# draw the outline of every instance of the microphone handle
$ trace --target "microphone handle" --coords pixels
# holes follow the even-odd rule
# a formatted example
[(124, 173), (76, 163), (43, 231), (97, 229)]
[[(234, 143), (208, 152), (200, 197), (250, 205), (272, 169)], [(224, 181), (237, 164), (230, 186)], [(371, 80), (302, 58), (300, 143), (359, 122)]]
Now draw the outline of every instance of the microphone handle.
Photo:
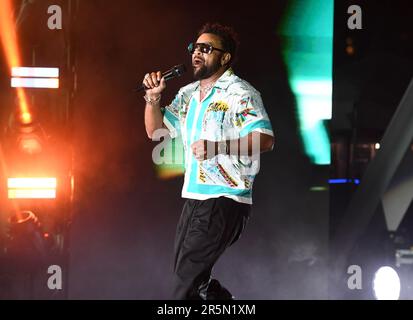
[[(174, 73), (172, 72), (166, 72), (162, 74), (162, 78), (163, 76), (166, 82), (167, 81), (175, 77)], [(148, 89), (143, 85), (143, 82), (141, 85), (133, 90), (135, 92), (137, 92)]]

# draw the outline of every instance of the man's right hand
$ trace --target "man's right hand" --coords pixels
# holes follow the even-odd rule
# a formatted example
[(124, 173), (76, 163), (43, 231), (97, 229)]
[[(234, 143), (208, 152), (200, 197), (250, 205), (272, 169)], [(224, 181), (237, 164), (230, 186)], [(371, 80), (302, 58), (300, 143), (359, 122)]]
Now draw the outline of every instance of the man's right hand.
[(152, 98), (156, 98), (157, 97), (163, 92), (166, 87), (166, 82), (164, 78), (162, 76), (160, 71), (156, 72), (147, 73), (144, 78), (142, 84), (147, 88), (149, 88), (144, 91), (146, 91), (146, 95)]

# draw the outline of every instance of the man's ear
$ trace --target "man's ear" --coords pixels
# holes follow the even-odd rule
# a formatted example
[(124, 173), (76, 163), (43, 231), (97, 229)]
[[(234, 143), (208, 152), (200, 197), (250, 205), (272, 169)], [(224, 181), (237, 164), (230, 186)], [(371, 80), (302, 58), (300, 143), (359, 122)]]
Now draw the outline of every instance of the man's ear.
[(231, 59), (231, 54), (227, 52), (225, 53), (224, 54), (221, 59), (221, 65), (223, 66), (228, 64)]

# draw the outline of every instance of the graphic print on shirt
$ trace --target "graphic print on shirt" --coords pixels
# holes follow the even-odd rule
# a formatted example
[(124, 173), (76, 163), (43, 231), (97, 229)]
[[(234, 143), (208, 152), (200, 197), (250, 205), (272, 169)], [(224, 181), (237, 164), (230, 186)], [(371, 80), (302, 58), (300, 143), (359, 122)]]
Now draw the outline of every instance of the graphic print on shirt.
[(239, 181), (235, 178), (237, 175), (237, 171), (230, 161), (227, 161), (225, 156), (220, 155), (212, 159), (210, 159), (199, 162), (198, 169), (198, 183), (210, 184), (230, 187), (233, 188), (237, 188), (240, 184), (241, 181)]
[(180, 109), (179, 107), (178, 117), (182, 126), (184, 123), (188, 112), (190, 99), (190, 96), (188, 96), (184, 93), (183, 93), (180, 99), (181, 99), (181, 103), (182, 107)]
[(242, 127), (245, 123), (245, 122), (249, 120), (249, 117), (257, 117), (257, 113), (256, 112), (252, 106), (248, 106), (251, 99), (251, 103), (253, 102), (252, 98), (242, 98), (239, 103), (243, 107), (245, 108), (235, 114), (234, 124), (238, 127)]
[(207, 108), (203, 117), (202, 126), (202, 131), (205, 132), (209, 131), (214, 132), (216, 142), (221, 139), (221, 132), (223, 128), (223, 123), (226, 113), (229, 109), (228, 104), (222, 101), (217, 101), (209, 104), (208, 108)]

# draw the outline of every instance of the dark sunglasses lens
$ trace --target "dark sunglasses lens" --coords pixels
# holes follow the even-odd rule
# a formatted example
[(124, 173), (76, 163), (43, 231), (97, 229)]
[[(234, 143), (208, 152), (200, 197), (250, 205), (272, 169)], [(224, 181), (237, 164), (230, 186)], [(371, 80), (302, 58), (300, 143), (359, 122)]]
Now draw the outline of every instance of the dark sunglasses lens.
[(200, 44), (199, 47), (200, 47), (200, 51), (203, 53), (205, 53), (209, 54), (212, 50), (211, 51), (211, 46), (206, 44)]
[(212, 52), (212, 46), (207, 44), (201, 43), (190, 43), (187, 48), (189, 52), (189, 53), (193, 54), (197, 48), (200, 52), (208, 54)]

